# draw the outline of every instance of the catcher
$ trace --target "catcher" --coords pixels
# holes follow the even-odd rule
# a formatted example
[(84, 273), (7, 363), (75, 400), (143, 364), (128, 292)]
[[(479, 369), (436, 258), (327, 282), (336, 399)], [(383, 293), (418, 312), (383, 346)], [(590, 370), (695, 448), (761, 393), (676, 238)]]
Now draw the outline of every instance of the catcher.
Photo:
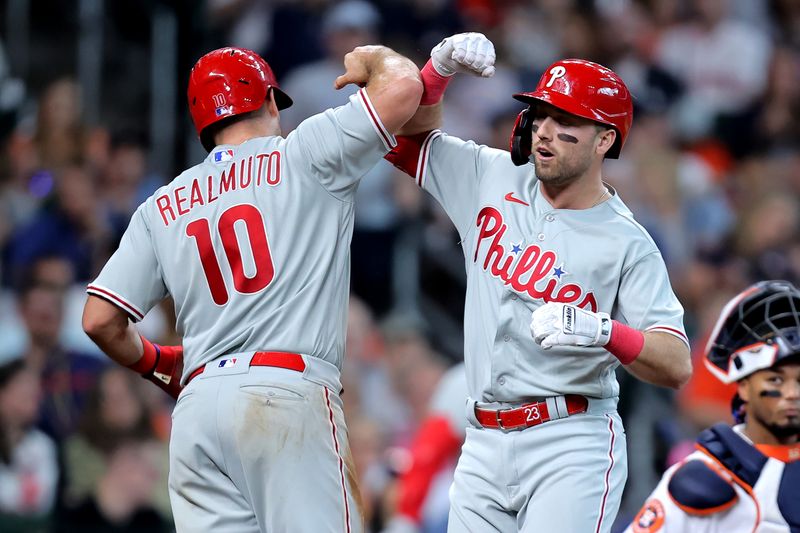
[(705, 362), (711, 372), (723, 382), (738, 383), (738, 391), (732, 402), (735, 425), (717, 424), (701, 433), (696, 443), (697, 451), (669, 469), (625, 533), (678, 532), (748, 532), (771, 533), (800, 531), (800, 366), (800, 291), (786, 281), (763, 281), (750, 287), (731, 300), (724, 309), (708, 342)]

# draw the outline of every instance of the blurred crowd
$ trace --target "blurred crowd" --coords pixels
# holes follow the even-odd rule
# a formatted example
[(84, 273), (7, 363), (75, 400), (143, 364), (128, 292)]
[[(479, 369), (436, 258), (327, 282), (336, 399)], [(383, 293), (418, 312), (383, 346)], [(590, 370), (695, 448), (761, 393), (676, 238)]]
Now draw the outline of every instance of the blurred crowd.
[[(562, 57), (587, 58), (613, 68), (626, 81), (635, 99), (634, 125), (620, 160), (606, 162), (605, 175), (663, 251), (674, 287), (686, 310), (685, 325), (693, 346), (696, 376), (677, 394), (640, 383), (621, 370), (621, 410), (628, 432), (630, 472), (618, 524), (630, 519), (668, 465), (684, 456), (698, 431), (714, 421), (729, 421), (731, 389), (716, 383), (700, 363), (705, 341), (723, 303), (752, 281), (770, 278), (800, 281), (800, 5), (792, 0), (210, 0), (203, 2), (113, 2), (104, 14), (103, 89), (99, 119), (89, 123), (74, 63), (76, 0), (46, 11), (29, 4), (30, 65), (15, 73), (15, 49), (0, 48), (0, 501), (1, 531), (171, 531), (166, 472), (171, 400), (127, 370), (109, 364), (79, 328), (85, 287), (115, 248), (135, 208), (157, 188), (204, 156), (189, 124), (183, 94), (189, 66), (205, 51), (229, 43), (262, 52), (295, 104), (280, 119), (285, 134), (310, 115), (345, 102), (355, 89), (333, 90), (344, 53), (361, 44), (384, 43), (424, 64), (432, 45), (458, 31), (482, 31), (495, 42), (499, 67), (491, 80), (457, 76), (444, 99), (446, 132), (504, 149), (520, 106), (510, 94), (532, 88), (546, 65)], [(446, 370), (460, 360), (464, 283), (463, 258), (456, 231), (438, 206), (407, 178), (384, 161), (365, 177), (358, 191), (352, 265), (352, 290), (343, 381), (350, 437), (371, 532), (380, 533), (398, 511), (398, 478), (410, 465), (409, 449)], [(151, 51), (147, 21), (155, 10), (173, 10), (181, 38), (175, 82), (180, 94), (151, 95), (146, 60)], [(179, 101), (178, 144), (192, 146), (170, 172), (155, 172), (144, 109), (158, 97)], [(447, 510), (447, 477), (456, 457), (451, 458), (413, 518), (423, 532), (442, 532)], [(146, 336), (166, 344), (177, 344), (172, 306), (165, 301), (140, 323)], [(12, 26), (10, 2), (2, 2), (4, 27)]]

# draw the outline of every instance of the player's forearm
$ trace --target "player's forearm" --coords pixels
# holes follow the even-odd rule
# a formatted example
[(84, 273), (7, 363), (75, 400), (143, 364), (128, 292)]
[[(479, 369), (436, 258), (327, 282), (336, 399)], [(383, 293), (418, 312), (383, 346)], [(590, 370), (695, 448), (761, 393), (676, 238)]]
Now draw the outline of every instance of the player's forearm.
[(440, 102), (433, 105), (420, 105), (414, 115), (396, 134), (401, 135), (408, 136), (430, 131), (436, 129), (440, 129), (442, 125), (442, 103)]
[(142, 342), (136, 329), (130, 322), (127, 315), (117, 307), (95, 296), (90, 295), (84, 308), (83, 321), (84, 330), (97, 346), (113, 360), (121, 365), (130, 366), (141, 359), (143, 352)]
[(659, 332), (644, 332), (644, 345), (640, 354), (636, 359), (624, 367), (639, 379), (656, 385), (678, 389), (690, 379), (692, 372), (691, 357), (688, 348), (684, 342), (670, 334)]
[(394, 134), (416, 113), (423, 90), (419, 70), (412, 61), (388, 48), (381, 46), (368, 47), (370, 52), (365, 63), (365, 68), (367, 72), (366, 90), (372, 103), (386, 128)]

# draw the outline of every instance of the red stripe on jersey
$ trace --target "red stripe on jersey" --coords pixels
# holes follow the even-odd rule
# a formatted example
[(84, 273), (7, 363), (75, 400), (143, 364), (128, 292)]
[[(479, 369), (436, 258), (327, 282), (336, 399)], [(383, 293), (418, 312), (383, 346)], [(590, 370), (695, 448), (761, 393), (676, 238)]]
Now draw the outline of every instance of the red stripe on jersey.
[(344, 501), (346, 528), (347, 533), (350, 533), (351, 529), (350, 524), (350, 516), (348, 498), (344, 473), (344, 467), (342, 458), (339, 447), (338, 439), (336, 433), (336, 428), (333, 411), (331, 407), (328, 389), (324, 388), (326, 402), (329, 414), (329, 419), (332, 429), (333, 442), (337, 456)]
[(666, 326), (653, 326), (645, 331), (654, 331), (661, 330), (672, 335), (676, 336), (682, 340), (688, 345), (689, 343), (688, 339), (684, 333), (678, 329)]
[(87, 292), (102, 298), (116, 305), (132, 315), (139, 320), (143, 320), (144, 316), (137, 308), (119, 296), (105, 289), (90, 284), (87, 288)]
[(607, 499), (610, 489), (610, 475), (614, 465), (615, 461), (614, 462), (613, 452), (615, 440), (615, 435), (613, 425), (613, 418), (607, 414), (609, 421), (609, 428), (611, 436), (610, 438), (609, 455), (610, 463), (605, 475), (604, 482), (604, 491), (601, 506), (595, 533), (597, 533), (601, 531)]
[(370, 101), (365, 89), (361, 89), (359, 93), (365, 108), (383, 140), (388, 149), (393, 149), (396, 145), (389, 133), (385, 128), (379, 118)]

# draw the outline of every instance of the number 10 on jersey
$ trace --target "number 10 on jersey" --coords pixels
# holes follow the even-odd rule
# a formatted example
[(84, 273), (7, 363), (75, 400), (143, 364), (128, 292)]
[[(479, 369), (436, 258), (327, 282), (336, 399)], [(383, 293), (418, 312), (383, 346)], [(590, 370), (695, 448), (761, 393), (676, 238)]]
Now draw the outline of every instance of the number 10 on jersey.
[[(261, 212), (253, 205), (243, 204), (229, 208), (221, 214), (216, 228), (231, 270), (234, 288), (239, 293), (252, 294), (260, 291), (269, 285), (274, 277), (274, 268), (267, 239), (265, 223)], [(221, 266), (213, 247), (212, 230), (208, 219), (202, 218), (193, 221), (186, 226), (186, 234), (195, 241), (202, 266), (214, 303), (221, 306), (229, 301), (229, 291), (222, 273)], [(245, 274), (242, 251), (234, 227), (239, 222), (244, 225), (256, 272), (250, 277)]]

